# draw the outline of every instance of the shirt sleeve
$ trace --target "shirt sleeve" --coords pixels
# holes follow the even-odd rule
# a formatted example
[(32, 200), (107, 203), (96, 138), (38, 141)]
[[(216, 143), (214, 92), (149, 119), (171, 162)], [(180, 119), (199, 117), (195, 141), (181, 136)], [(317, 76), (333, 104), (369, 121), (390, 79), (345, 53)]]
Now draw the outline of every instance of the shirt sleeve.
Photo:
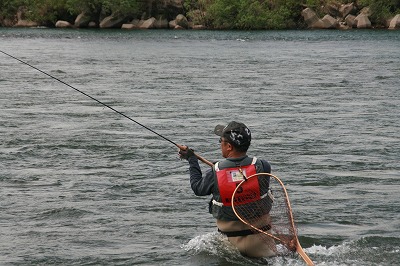
[(203, 196), (210, 195), (212, 192), (214, 185), (214, 179), (213, 172), (211, 168), (207, 170), (204, 176), (203, 175), (197, 158), (193, 156), (188, 159), (189, 164), (190, 180), (191, 187), (195, 195), (199, 196)]
[(264, 170), (264, 172), (269, 173), (271, 173), (271, 165), (265, 160), (261, 160)]

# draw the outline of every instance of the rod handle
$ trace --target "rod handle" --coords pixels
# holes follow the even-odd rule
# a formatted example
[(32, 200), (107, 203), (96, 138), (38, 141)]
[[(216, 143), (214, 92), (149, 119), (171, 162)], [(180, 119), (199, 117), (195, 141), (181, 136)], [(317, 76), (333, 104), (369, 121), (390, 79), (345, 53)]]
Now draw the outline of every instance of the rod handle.
[[(195, 153), (194, 154), (199, 160), (208, 165), (211, 167), (215, 166), (214, 165), (214, 164), (203, 157)], [(187, 146), (183, 146), (183, 145), (176, 144), (176, 145), (179, 149), (184, 151), (185, 150), (187, 149)]]

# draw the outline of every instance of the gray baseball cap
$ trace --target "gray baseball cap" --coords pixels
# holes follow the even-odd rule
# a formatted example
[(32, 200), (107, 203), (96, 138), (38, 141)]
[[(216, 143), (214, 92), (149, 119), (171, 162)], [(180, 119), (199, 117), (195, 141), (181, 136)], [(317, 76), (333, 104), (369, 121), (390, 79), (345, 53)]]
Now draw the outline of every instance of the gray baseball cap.
[(248, 145), (251, 141), (251, 133), (247, 126), (244, 124), (239, 122), (233, 121), (226, 125), (217, 125), (214, 130), (214, 133), (219, 136), (224, 138), (235, 145), (240, 146)]

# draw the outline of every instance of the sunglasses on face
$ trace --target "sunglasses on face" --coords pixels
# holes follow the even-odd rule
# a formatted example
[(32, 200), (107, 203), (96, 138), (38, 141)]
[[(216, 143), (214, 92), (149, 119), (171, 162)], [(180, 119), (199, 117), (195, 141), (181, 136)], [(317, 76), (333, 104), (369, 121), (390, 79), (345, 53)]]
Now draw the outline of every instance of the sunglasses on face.
[(221, 137), (219, 140), (219, 143), (225, 142), (229, 142), (225, 140)]

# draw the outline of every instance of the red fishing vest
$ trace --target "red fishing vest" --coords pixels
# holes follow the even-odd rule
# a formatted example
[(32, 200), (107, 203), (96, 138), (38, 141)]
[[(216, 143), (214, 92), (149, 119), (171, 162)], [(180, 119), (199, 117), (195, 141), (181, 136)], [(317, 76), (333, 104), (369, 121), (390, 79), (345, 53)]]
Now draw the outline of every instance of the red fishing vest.
[[(246, 178), (250, 176), (257, 173), (256, 170), (255, 163), (245, 166), (229, 168), (221, 169), (216, 169), (217, 180), (218, 182), (218, 187), (222, 204), (225, 206), (232, 206), (231, 202), (233, 193), (236, 188), (238, 184), (244, 180), (243, 176), (239, 169), (241, 169)], [(254, 178), (251, 182), (246, 183), (236, 192), (234, 200), (235, 204), (238, 205), (244, 204), (255, 201), (260, 199), (260, 187), (258, 182), (258, 178)]]

